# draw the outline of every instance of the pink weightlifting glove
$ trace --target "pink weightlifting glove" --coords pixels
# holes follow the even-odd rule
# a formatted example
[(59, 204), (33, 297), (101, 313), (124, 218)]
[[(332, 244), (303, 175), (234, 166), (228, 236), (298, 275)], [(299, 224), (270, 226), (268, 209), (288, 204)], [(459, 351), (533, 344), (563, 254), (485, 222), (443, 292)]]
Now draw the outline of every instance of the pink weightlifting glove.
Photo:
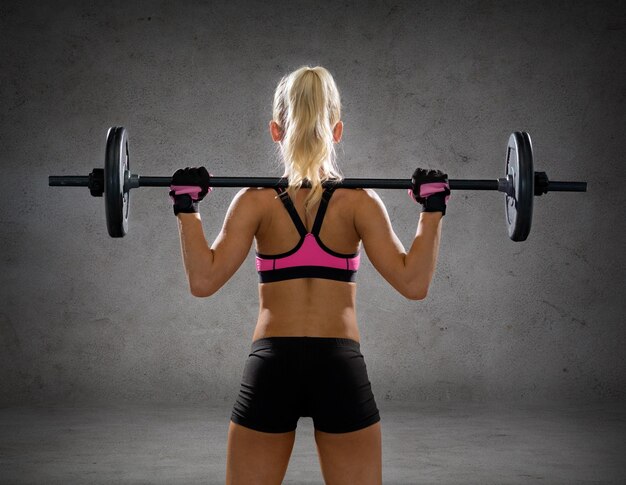
[(193, 168), (188, 167), (186, 168), (177, 170), (173, 175), (169, 194), (173, 204), (174, 214), (183, 213), (198, 213), (198, 204), (212, 189), (210, 186), (210, 180), (211, 176), (208, 172), (205, 167)]
[(450, 191), (447, 174), (437, 170), (430, 170), (417, 168), (413, 174), (412, 179), (412, 188), (408, 189), (409, 196), (416, 202), (422, 204), (424, 212), (441, 212), (445, 216), (446, 209), (446, 205), (450, 197)]

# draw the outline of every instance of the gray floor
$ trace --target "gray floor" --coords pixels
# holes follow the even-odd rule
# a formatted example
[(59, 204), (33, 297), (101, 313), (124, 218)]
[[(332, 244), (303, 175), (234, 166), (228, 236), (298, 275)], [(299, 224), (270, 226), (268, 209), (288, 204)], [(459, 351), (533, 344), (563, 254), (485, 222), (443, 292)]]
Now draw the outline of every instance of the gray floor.
[[(385, 484), (498, 484), (537, 483), (552, 484), (605, 483), (626, 483), (626, 406), (616, 404), (525, 406), (509, 404), (430, 404), (417, 405), (388, 404), (381, 407), (383, 438), (383, 475)], [(0, 409), (0, 484), (138, 483), (163, 484), (224, 483), (226, 436), (230, 408), (116, 406), (104, 408), (85, 408), (49, 407)], [(284, 484), (322, 484), (313, 438), (311, 418), (301, 418), (294, 450)]]

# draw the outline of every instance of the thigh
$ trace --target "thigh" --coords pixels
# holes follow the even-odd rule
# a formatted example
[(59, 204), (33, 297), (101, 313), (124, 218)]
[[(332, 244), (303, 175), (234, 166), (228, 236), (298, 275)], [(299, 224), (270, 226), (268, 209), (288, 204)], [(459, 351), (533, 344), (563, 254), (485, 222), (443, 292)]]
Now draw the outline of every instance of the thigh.
[(256, 431), (237, 424), (231, 421), (229, 426), (227, 452), (226, 485), (280, 485), (285, 475), (295, 439), (295, 431), (283, 433), (268, 433)]
[(372, 425), (354, 432), (342, 433), (326, 433), (315, 429), (315, 437), (321, 469), (326, 485), (342, 485), (356, 483), (363, 485), (382, 485), (382, 459), (381, 430), (380, 421)]

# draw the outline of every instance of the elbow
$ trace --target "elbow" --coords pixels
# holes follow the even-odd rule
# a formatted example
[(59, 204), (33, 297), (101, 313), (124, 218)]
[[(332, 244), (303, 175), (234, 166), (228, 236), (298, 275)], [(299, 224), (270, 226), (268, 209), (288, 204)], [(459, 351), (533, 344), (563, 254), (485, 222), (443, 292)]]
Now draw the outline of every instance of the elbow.
[(407, 299), (412, 300), (424, 300), (427, 296), (428, 292), (428, 288), (412, 287), (414, 288), (408, 288), (403, 294)]
[(202, 298), (208, 297), (212, 295), (216, 292), (216, 289), (209, 285), (205, 282), (190, 282), (189, 286), (191, 294), (195, 297)]
[(191, 289), (191, 292), (192, 296), (200, 298), (205, 298), (210, 296), (213, 295), (213, 292), (201, 291), (195, 289)]

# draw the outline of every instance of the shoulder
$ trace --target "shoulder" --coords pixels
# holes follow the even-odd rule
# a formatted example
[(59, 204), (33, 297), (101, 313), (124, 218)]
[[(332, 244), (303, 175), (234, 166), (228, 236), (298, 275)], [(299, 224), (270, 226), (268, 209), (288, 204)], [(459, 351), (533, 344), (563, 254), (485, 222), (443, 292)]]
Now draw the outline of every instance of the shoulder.
[(373, 189), (361, 188), (338, 188), (334, 190), (334, 197), (339, 198), (339, 197), (344, 198), (348, 201), (358, 203), (373, 199), (376, 200), (380, 200), (377, 193)]
[(366, 215), (372, 211), (385, 206), (379, 196), (373, 189), (355, 188), (339, 188), (334, 191), (333, 199), (335, 199), (338, 206), (343, 207), (343, 209), (348, 210), (356, 216), (360, 214)]
[(357, 188), (355, 189), (337, 189), (337, 195), (343, 200), (338, 205), (341, 212), (352, 219), (355, 228), (360, 235), (366, 231), (366, 227), (376, 223), (380, 222), (381, 218), (385, 218), (386, 209), (379, 195), (372, 189)]
[(374, 189), (366, 188), (359, 188), (361, 189), (356, 189), (355, 192), (359, 193), (360, 197), (364, 200), (373, 200), (377, 201), (381, 200), (378, 194)]
[(359, 188), (350, 190), (353, 194), (352, 196), (354, 200), (356, 211), (366, 211), (370, 210), (375, 207), (379, 207), (383, 205), (382, 199), (380, 197), (377, 192), (372, 189), (366, 188)]
[(268, 191), (272, 189), (266, 189), (250, 187), (246, 187), (239, 190), (234, 196), (230, 204), (229, 211), (229, 216), (245, 217), (247, 219), (258, 219), (267, 210), (271, 196)]
[(260, 205), (264, 205), (276, 195), (276, 193), (273, 189), (253, 187), (246, 187), (239, 190), (234, 196), (233, 201), (239, 204), (250, 206), (252, 207)]
[(372, 189), (357, 189), (355, 192), (358, 199), (355, 204), (354, 221), (357, 231), (363, 239), (369, 234), (376, 232), (381, 225), (384, 225), (388, 218), (386, 207), (377, 192)]

